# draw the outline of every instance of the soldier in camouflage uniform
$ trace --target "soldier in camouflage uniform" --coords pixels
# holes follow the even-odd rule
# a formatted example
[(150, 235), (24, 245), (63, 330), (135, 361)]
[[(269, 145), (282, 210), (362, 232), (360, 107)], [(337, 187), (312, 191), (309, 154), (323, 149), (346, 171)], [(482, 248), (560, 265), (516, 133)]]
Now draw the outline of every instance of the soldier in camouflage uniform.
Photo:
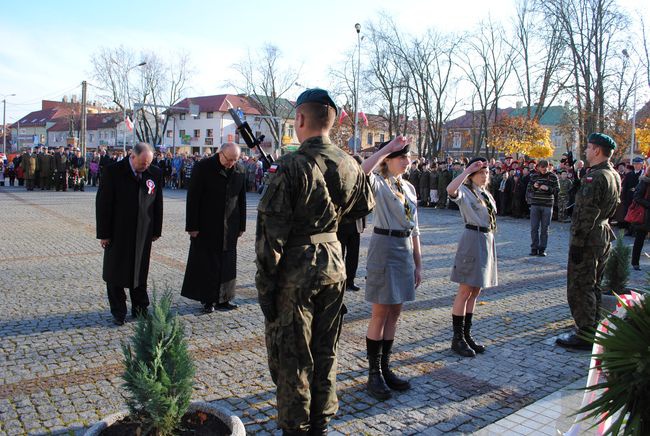
[(337, 347), (344, 313), (343, 297), (346, 280), (343, 257), (336, 233), (341, 218), (356, 219), (368, 215), (375, 203), (366, 177), (358, 163), (330, 141), (328, 135), (336, 116), (336, 106), (326, 91), (319, 89), (308, 89), (297, 98), (295, 132), (302, 143), (298, 151), (282, 157), (269, 168), (270, 176), (258, 206), (256, 242), (256, 284), (260, 305), (265, 318), (268, 361), (272, 378), (277, 387), (278, 424), (285, 434), (326, 434), (329, 422), (338, 409), (336, 378)]
[(567, 209), (569, 205), (569, 194), (572, 187), (573, 183), (568, 177), (568, 172), (562, 169), (560, 173), (558, 200), (558, 220), (563, 223), (571, 221), (568, 217)]
[(558, 345), (569, 348), (584, 349), (591, 349), (591, 343), (583, 338), (593, 334), (599, 321), (601, 294), (600, 284), (614, 234), (609, 225), (608, 221), (613, 215), (619, 202), (621, 189), (620, 177), (610, 164), (609, 158), (616, 147), (615, 141), (608, 136), (600, 133), (594, 133), (589, 136), (586, 154), (590, 167), (590, 172), (582, 179), (580, 188), (576, 194), (575, 205), (572, 220), (567, 277), (567, 298), (577, 330), (560, 336), (556, 341)]

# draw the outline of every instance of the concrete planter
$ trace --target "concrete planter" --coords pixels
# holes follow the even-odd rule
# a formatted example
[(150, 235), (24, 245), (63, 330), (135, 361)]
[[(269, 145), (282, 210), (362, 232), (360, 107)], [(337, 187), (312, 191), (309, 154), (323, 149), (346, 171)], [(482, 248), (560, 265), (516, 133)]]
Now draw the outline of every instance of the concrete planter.
[[(198, 411), (213, 415), (221, 420), (231, 431), (233, 436), (246, 436), (246, 430), (240, 418), (228, 410), (222, 407), (206, 402), (192, 402), (188, 408), (188, 412), (196, 412)], [(88, 429), (84, 434), (86, 436), (98, 436), (104, 429), (127, 416), (128, 412), (123, 411), (111, 415), (98, 422)]]

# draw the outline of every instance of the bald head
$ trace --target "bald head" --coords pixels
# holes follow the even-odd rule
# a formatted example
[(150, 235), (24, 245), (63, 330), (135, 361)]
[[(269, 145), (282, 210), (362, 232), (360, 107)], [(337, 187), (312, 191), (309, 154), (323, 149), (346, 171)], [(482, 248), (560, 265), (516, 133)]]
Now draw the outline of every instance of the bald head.
[(231, 142), (227, 142), (222, 145), (218, 153), (219, 160), (222, 166), (226, 168), (232, 168), (236, 163), (240, 156), (241, 152), (240, 146)]

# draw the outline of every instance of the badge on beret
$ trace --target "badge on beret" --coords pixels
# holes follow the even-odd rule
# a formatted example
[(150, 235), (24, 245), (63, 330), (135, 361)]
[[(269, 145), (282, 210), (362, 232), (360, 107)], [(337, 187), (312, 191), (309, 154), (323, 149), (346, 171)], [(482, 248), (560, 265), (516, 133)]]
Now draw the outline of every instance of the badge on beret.
[(146, 185), (148, 189), (148, 194), (150, 195), (154, 193), (155, 186), (155, 182), (151, 179), (149, 179), (146, 181)]

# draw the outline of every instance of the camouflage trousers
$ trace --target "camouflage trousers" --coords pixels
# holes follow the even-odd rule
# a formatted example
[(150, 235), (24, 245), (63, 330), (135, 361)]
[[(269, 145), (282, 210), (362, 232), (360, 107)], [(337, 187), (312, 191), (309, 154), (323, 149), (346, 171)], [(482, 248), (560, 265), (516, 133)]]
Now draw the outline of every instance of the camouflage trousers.
[(566, 221), (568, 217), (567, 211), (568, 201), (569, 200), (568, 196), (559, 196), (557, 205), (558, 209), (558, 220), (561, 222)]
[[(570, 246), (567, 273), (567, 300), (576, 325), (580, 329), (588, 329), (596, 326), (600, 320), (601, 284), (606, 261), (609, 255), (610, 245), (602, 246), (590, 246), (578, 247)], [(572, 259), (572, 252), (575, 248), (583, 254), (580, 263), (575, 263)]]
[(338, 401), (336, 392), (337, 350), (345, 308), (343, 301), (345, 281), (334, 284), (321, 286), (315, 289), (293, 287), (279, 289), (277, 297), (278, 318), (272, 323), (266, 323), (266, 341), (269, 367), (272, 379), (277, 388), (278, 425), (282, 430), (304, 432), (312, 427), (325, 427), (338, 410)]

